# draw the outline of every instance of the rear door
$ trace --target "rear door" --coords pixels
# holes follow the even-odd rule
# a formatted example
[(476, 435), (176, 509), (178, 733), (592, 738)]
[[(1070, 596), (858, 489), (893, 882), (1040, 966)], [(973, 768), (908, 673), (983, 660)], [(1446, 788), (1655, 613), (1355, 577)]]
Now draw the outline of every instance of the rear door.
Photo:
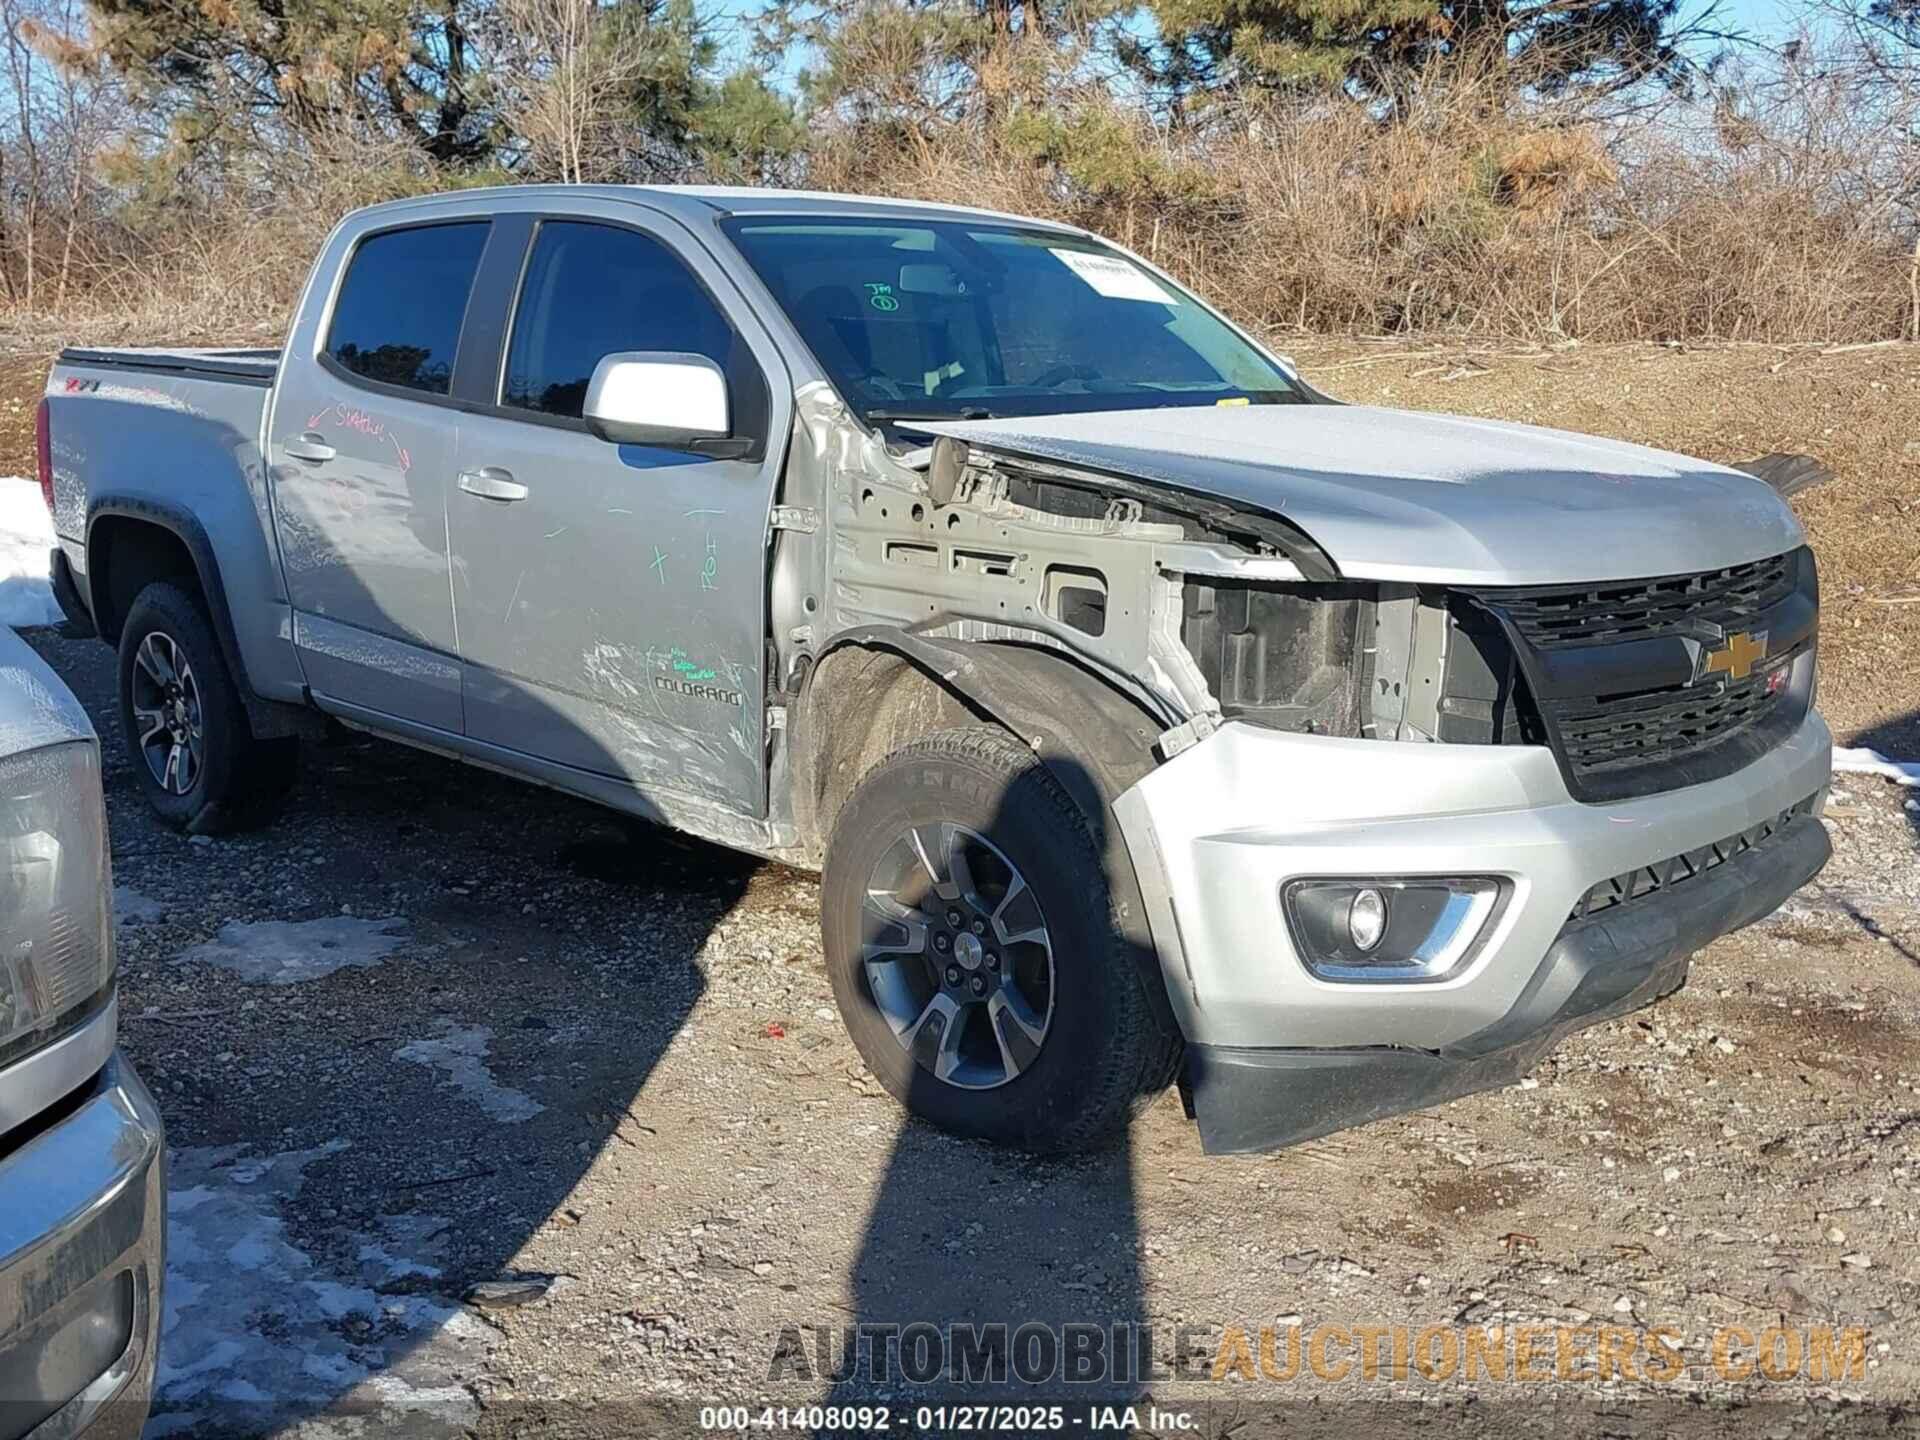
[(505, 323), (501, 358), (486, 412), (463, 415), (449, 526), (468, 738), (559, 765), (625, 780), (644, 793), (686, 794), (756, 817), (765, 813), (763, 694), (768, 519), (782, 446), (763, 442), (748, 458), (724, 460), (599, 440), (580, 417), (587, 383), (600, 358), (618, 351), (678, 351), (707, 356), (726, 370), (735, 426), (784, 437), (791, 405), (778, 355), (710, 256), (677, 223), (634, 206), (586, 201), (566, 215), (538, 215)]
[(450, 403), (465, 316), (493, 227), (485, 216), (471, 214), (335, 236), (345, 262), (316, 271), (337, 276), (331, 295), (309, 295), (283, 365), (268, 426), (267, 456), (297, 648), (311, 690), (336, 708), (402, 719), (454, 734), (462, 730), (461, 701), (446, 532), (446, 497), (454, 473), (456, 415)]

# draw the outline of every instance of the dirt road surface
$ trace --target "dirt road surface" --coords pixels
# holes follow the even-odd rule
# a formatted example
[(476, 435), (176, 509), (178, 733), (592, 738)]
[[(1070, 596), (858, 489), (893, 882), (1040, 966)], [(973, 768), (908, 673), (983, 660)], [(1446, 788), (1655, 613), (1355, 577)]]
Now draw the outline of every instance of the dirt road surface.
[[(1199, 1356), (1195, 1373), (1097, 1389), (1190, 1410), (1203, 1434), (1385, 1433), (1391, 1424), (1604, 1433), (1903, 1434), (1920, 1399), (1920, 850), (1906, 793), (1879, 779), (1843, 778), (1826, 821), (1838, 853), (1825, 875), (1774, 918), (1704, 951), (1685, 990), (1655, 1009), (1575, 1037), (1521, 1085), (1264, 1157), (1206, 1159), (1171, 1094), (1111, 1154), (1047, 1163), (954, 1141), (904, 1121), (844, 1039), (821, 967), (814, 880), (624, 822), (584, 804), (363, 737), (312, 747), (285, 818), (250, 837), (190, 840), (159, 827), (137, 795), (114, 719), (108, 650), (42, 630), (28, 636), (87, 704), (106, 745), (127, 1049), (162, 1101), (174, 1148), (167, 1336), (153, 1434), (692, 1433), (702, 1405), (855, 1401), (911, 1409), (954, 1396), (948, 1386), (822, 1374), (810, 1363), (817, 1326), (997, 1321), (1151, 1326), (1161, 1368), (1181, 1345)], [(1920, 607), (1872, 604), (1920, 581), (1907, 509), (1920, 472), (1898, 458), (1914, 426), (1920, 357), (1735, 352), (1483, 357), (1452, 349), (1349, 345), (1302, 357), (1336, 394), (1501, 413), (1735, 457), (1775, 449), (1831, 450), (1840, 478), (1802, 501), (1825, 567), (1824, 701), (1843, 730), (1899, 751), (1918, 695), (1906, 650)], [(1364, 1377), (1357, 1328), (1663, 1329), (1680, 1359), (1672, 1378), (1596, 1378), (1590, 1353), (1559, 1380), (1550, 1338), (1530, 1381)], [(1236, 1327), (1307, 1335), (1332, 1324), (1355, 1336), (1345, 1379), (1207, 1379)], [(1814, 1380), (1800, 1342), (1740, 1376), (1739, 1332), (1861, 1329), (1858, 1364)], [(770, 1378), (783, 1329), (805, 1336), (809, 1360)]]

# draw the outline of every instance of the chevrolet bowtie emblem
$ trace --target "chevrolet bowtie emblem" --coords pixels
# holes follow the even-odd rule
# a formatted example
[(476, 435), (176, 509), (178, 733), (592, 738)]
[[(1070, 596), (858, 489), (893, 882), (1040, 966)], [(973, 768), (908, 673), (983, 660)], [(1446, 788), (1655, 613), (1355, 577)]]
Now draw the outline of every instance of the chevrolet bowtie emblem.
[(1699, 678), (1722, 674), (1730, 681), (1743, 680), (1751, 674), (1756, 664), (1767, 657), (1768, 635), (1765, 631), (1731, 633), (1719, 648), (1704, 652), (1699, 663)]

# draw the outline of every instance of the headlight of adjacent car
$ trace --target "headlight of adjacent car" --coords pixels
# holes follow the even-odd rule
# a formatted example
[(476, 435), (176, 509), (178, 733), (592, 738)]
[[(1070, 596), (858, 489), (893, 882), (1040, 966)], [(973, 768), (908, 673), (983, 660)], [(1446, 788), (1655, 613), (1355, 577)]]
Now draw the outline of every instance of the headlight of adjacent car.
[(114, 964), (110, 907), (111, 879), (97, 745), (83, 740), (0, 758), (0, 1066), (56, 1037), (111, 985)]

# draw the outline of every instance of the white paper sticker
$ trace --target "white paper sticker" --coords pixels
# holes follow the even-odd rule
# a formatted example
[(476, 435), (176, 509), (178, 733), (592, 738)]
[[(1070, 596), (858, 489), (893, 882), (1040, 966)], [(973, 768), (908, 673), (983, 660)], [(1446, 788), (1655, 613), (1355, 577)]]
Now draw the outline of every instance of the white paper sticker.
[(1122, 257), (1054, 247), (1050, 252), (1099, 294), (1105, 297), (1165, 304), (1177, 302), (1145, 272)]

